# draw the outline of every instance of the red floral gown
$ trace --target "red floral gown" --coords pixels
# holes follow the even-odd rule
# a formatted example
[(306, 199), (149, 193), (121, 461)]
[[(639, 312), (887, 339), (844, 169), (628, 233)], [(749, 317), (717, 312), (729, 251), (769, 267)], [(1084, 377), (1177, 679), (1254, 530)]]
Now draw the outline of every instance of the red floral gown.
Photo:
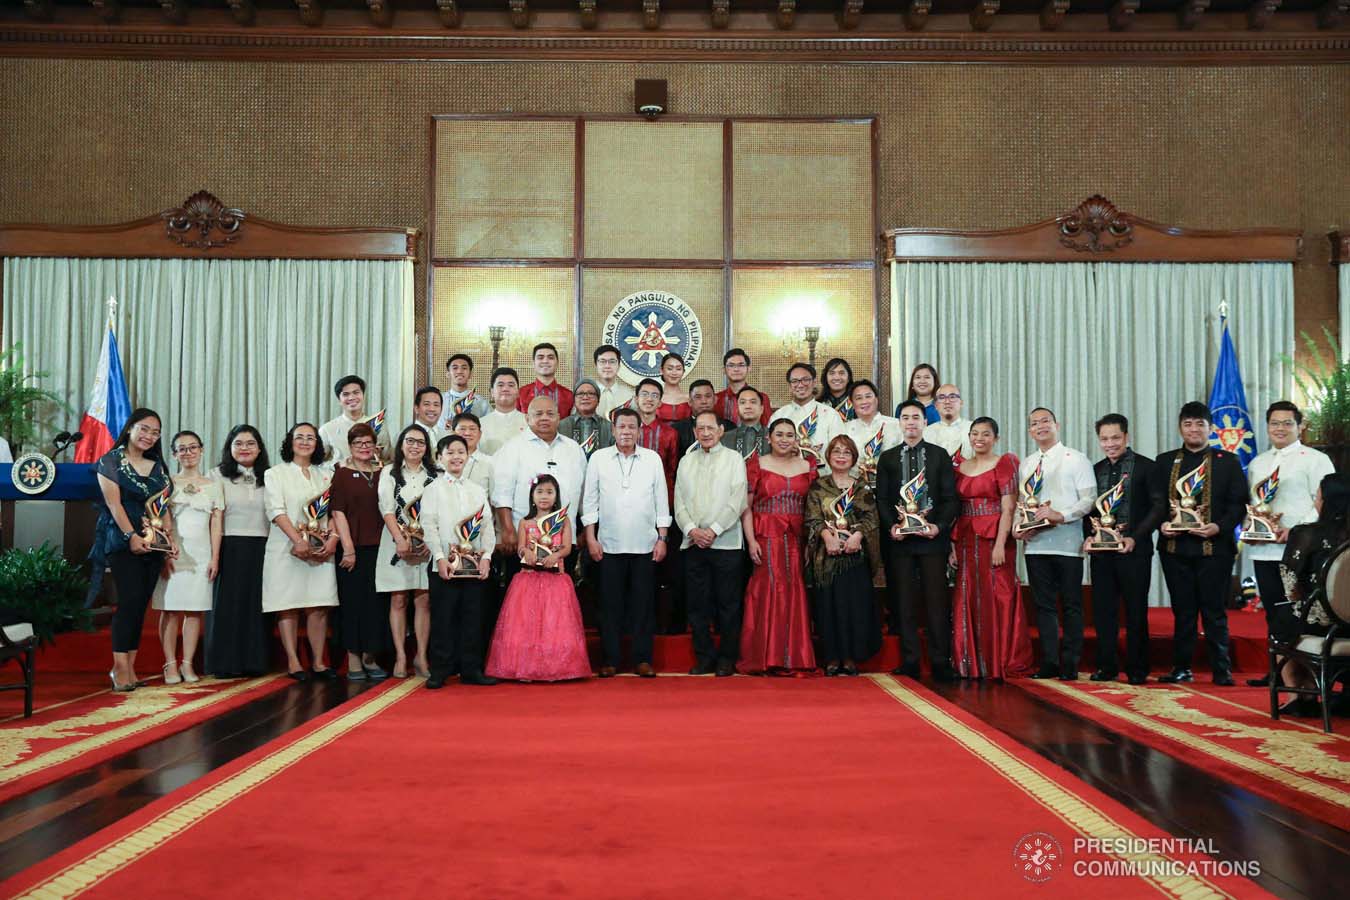
[(810, 471), (790, 478), (762, 469), (756, 457), (747, 462), (747, 477), (755, 536), (764, 556), (761, 564), (755, 567), (747, 588), (737, 670), (743, 674), (816, 669), (812, 640), (810, 611), (804, 583), (803, 542), (803, 500), (817, 473)]
[(973, 477), (956, 470), (956, 487), (962, 509), (952, 532), (957, 558), (957, 574), (952, 610), (953, 630), (952, 663), (961, 677), (998, 679), (1027, 675), (1033, 668), (1033, 658), (1025, 611), (1020, 598), (1014, 542), (1008, 539), (1003, 566), (993, 567), (991, 556), (997, 534), (1003, 496), (1017, 493), (1018, 459), (1012, 454), (1003, 455), (992, 469)]

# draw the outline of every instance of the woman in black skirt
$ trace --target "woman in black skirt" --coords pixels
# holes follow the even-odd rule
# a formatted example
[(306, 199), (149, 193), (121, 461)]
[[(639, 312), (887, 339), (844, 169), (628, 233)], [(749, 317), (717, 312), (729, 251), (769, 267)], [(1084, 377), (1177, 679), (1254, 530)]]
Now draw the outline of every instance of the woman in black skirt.
[(205, 657), (207, 672), (217, 677), (259, 676), (269, 670), (265, 619), (262, 609), (262, 577), (265, 545), (270, 525), (265, 511), (264, 479), (270, 464), (262, 437), (254, 426), (242, 423), (231, 430), (222, 450), (220, 465), (209, 474), (220, 482), (225, 499), (224, 526)]
[(337, 587), (340, 610), (341, 640), (348, 654), (348, 680), (383, 680), (388, 674), (375, 660), (375, 655), (391, 650), (387, 596), (377, 592), (375, 582), (381, 536), (385, 523), (379, 509), (378, 486), (381, 465), (376, 453), (376, 434), (369, 424), (357, 423), (347, 432), (351, 456), (335, 468), (331, 488), (331, 515), (339, 540), (337, 563)]
[(826, 675), (858, 675), (858, 664), (876, 654), (881, 646), (880, 621), (873, 591), (873, 578), (879, 567), (879, 519), (874, 495), (867, 489), (865, 483), (849, 474), (858, 461), (858, 449), (850, 437), (838, 434), (825, 448), (829, 474), (814, 481), (806, 493), (803, 512), (807, 543), (808, 583), (814, 586), (816, 623)]

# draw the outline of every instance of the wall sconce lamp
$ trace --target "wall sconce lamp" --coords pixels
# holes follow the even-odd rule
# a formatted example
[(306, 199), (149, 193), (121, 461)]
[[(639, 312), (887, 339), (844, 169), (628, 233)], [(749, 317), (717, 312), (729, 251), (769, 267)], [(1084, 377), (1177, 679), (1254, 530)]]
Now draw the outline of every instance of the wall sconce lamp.
[(506, 335), (506, 327), (502, 325), (490, 325), (488, 329), (490, 339), (492, 347), (492, 371), (494, 371), (499, 367), (500, 347)]
[(821, 327), (817, 325), (808, 325), (798, 329), (794, 329), (784, 334), (781, 340), (781, 354), (785, 359), (800, 360), (803, 342), (805, 342), (809, 364), (814, 368), (816, 364), (817, 351), (827, 346), (821, 339)]

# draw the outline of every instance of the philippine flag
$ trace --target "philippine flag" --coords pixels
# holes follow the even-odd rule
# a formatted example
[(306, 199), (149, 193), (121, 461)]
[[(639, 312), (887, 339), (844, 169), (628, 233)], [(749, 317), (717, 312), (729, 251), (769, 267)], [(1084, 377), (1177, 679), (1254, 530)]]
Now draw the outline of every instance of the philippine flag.
[(110, 325), (106, 332), (102, 345), (89, 407), (81, 421), (79, 430), (84, 435), (77, 445), (74, 459), (75, 463), (94, 463), (112, 447), (130, 415), (131, 407), (129, 392), (121, 363), (114, 331)]

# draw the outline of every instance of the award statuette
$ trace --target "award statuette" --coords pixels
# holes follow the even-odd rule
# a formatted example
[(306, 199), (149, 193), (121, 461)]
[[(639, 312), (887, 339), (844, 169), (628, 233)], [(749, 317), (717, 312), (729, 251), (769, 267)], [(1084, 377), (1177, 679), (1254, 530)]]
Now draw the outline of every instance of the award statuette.
[(1172, 502), (1174, 514), (1169, 523), (1174, 531), (1192, 531), (1204, 528), (1207, 524), (1207, 510), (1199, 498), (1202, 496), (1206, 479), (1206, 462), (1201, 464), (1178, 480), (1175, 485), (1178, 500)]
[[(554, 537), (560, 535), (567, 520), (567, 510), (564, 506), (539, 519), (537, 523), (540, 533), (526, 550), (526, 558), (522, 560), (526, 565), (542, 569), (541, 563), (556, 550), (551, 541)], [(560, 560), (558, 571), (562, 571), (562, 565)]]
[(325, 489), (321, 494), (311, 499), (304, 508), (304, 520), (297, 526), (297, 530), (304, 536), (312, 552), (321, 551), (325, 545), (331, 533), (325, 521), (328, 515), (330, 500), (330, 490)]
[(822, 461), (820, 452), (814, 442), (818, 421), (818, 408), (814, 410), (797, 425), (798, 448), (802, 458), (819, 466)]
[(386, 409), (380, 409), (379, 411), (371, 415), (360, 420), (362, 422), (370, 426), (378, 439), (382, 431), (386, 416)]
[(168, 483), (164, 489), (146, 501), (143, 531), (140, 536), (147, 542), (149, 550), (168, 553), (173, 551), (173, 545), (164, 522), (164, 513), (168, 506), (172, 491), (172, 483)]
[(1014, 521), (1013, 532), (1025, 533), (1053, 525), (1047, 520), (1037, 518), (1037, 512), (1042, 508), (1050, 505), (1048, 501), (1042, 501), (1040, 495), (1043, 485), (1043, 461), (1038, 461), (1036, 468), (1021, 484), (1021, 496), (1018, 502)]
[(1101, 552), (1118, 551), (1124, 543), (1115, 514), (1124, 498), (1124, 486), (1128, 474), (1096, 499), (1094, 505), (1099, 515), (1092, 518), (1093, 533), (1087, 542), (1086, 549), (1090, 552)]
[(592, 431), (579, 445), (588, 460), (597, 448), (598, 442), (598, 431)]
[(847, 541), (853, 532), (848, 518), (854, 507), (856, 497), (857, 481), (845, 489), (832, 501), (828, 503), (822, 502), (828, 529), (834, 531), (836, 536), (841, 542)]
[(884, 424), (879, 426), (876, 432), (867, 442), (863, 448), (859, 468), (859, 474), (870, 489), (875, 490), (877, 468), (879, 456), (882, 451), (884, 440)]
[(483, 555), (481, 551), (475, 550), (475, 541), (480, 537), (485, 508), (481, 506), (479, 510), (459, 523), (456, 529), (458, 540), (450, 549), (448, 557), (452, 578), (470, 578), (477, 579), (479, 575), (479, 566)]
[(926, 534), (930, 524), (922, 514), (932, 507), (922, 505), (927, 499), (926, 471), (920, 470), (916, 475), (900, 487), (899, 496), (901, 502), (896, 505), (898, 515), (897, 526), (901, 535)]
[(1277, 494), (1279, 482), (1279, 471), (1277, 467), (1268, 477), (1256, 485), (1253, 491), (1256, 503), (1247, 505), (1247, 517), (1243, 524), (1239, 539), (1248, 543), (1267, 543), (1276, 541), (1278, 537), (1277, 531), (1282, 513), (1274, 513), (1270, 506)]
[(452, 405), (451, 417), (470, 411), (476, 397), (476, 390), (470, 389), (464, 396), (454, 402)]
[[(420, 520), (420, 498), (405, 506), (398, 517), (399, 523), (403, 535), (409, 542), (413, 558), (409, 564), (426, 562), (430, 557), (430, 551), (424, 540), (424, 530)], [(401, 559), (396, 553), (390, 560), (391, 565), (397, 564)]]
[(857, 418), (855, 407), (850, 397), (844, 400), (837, 409), (837, 411), (842, 421), (846, 423)]

